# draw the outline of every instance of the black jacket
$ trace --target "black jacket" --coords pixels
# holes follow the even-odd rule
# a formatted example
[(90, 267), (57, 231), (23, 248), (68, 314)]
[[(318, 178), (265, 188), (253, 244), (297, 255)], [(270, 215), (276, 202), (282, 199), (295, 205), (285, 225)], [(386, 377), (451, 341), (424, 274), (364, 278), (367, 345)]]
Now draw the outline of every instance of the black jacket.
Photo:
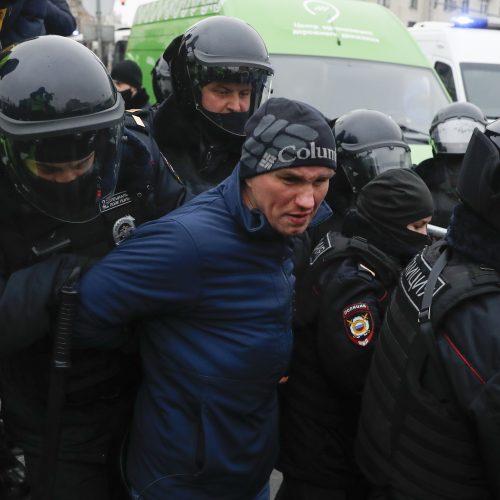
[(153, 134), (162, 152), (177, 172), (183, 182), (194, 194), (198, 194), (216, 185), (230, 175), (240, 158), (244, 137), (231, 137), (214, 132), (210, 133), (200, 123), (201, 117), (187, 115), (178, 106), (175, 98), (172, 94), (159, 106), (153, 109)]
[(500, 498), (500, 478), (498, 472), (500, 465), (500, 365), (499, 361), (500, 339), (498, 324), (500, 269), (500, 237), (496, 231), (460, 204), (455, 209), (446, 239), (451, 248), (451, 257), (436, 283), (430, 312), (433, 329), (432, 344), (424, 341), (418, 314), (429, 270), (439, 254), (439, 243), (430, 247), (414, 259), (405, 270), (388, 311), (374, 355), (364, 393), (357, 448), (357, 457), (364, 471), (380, 491), (380, 499), (416, 500), (423, 498), (435, 500)]
[[(87, 266), (115, 246), (124, 221), (134, 217), (136, 225), (164, 214), (184, 202), (185, 190), (158, 155), (148, 149), (136, 133), (126, 130), (116, 200), (122, 200), (112, 209), (104, 211), (99, 217), (88, 223), (74, 224), (62, 223), (37, 211), (23, 200), (1, 170), (0, 218), (3, 232), (0, 244), (0, 321), (2, 328), (0, 339), (0, 379), (3, 416), (11, 436), (26, 452), (39, 453), (44, 431), (44, 422), (52, 344), (52, 338), (58, 306), (58, 291), (76, 265)], [(73, 351), (63, 420), (61, 455), (63, 459), (82, 459), (92, 462), (106, 461), (108, 436), (117, 428), (121, 405), (129, 406), (136, 385), (134, 366), (136, 362), (135, 354), (88, 351)], [(32, 248), (42, 251), (52, 245), (59, 249), (37, 257)]]
[[(329, 247), (338, 247), (351, 240), (329, 232), (314, 251), (311, 264), (301, 277), (296, 288), (296, 310), (294, 322), (294, 347), (288, 382), (280, 387), (281, 395), (281, 450), (278, 467), (286, 476), (332, 489), (360, 489), (363, 480), (354, 460), (354, 442), (362, 388), (390, 292), (396, 281), (400, 266), (389, 256), (379, 251), (380, 262), (386, 261), (387, 268), (381, 269), (385, 264), (373, 266), (374, 260), (367, 252), (349, 247), (334, 258), (328, 258)], [(358, 240), (362, 248), (366, 244)], [(324, 255), (327, 260), (320, 262)]]

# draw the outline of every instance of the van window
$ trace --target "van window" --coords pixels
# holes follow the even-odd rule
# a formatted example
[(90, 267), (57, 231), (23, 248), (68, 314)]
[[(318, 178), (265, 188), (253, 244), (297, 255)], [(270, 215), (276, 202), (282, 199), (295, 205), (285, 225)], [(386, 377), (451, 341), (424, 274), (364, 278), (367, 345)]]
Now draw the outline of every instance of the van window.
[(466, 99), (475, 104), (483, 111), (488, 118), (495, 119), (500, 117), (500, 101), (498, 97), (498, 90), (500, 87), (500, 64), (472, 63), (461, 63), (460, 66), (464, 87)]
[(431, 68), (409, 66), (356, 59), (271, 54), (271, 61), (275, 70), (272, 86), (274, 96), (282, 96), (307, 102), (321, 110), (329, 118), (335, 118), (353, 109), (362, 108), (379, 110), (389, 115), (404, 128), (408, 142), (426, 143), (431, 121), (437, 110), (446, 105), (449, 99)]
[(448, 64), (441, 62), (437, 61), (435, 64), (435, 69), (438, 75), (439, 76), (453, 101), (457, 101), (457, 96), (453, 74), (452, 68)]

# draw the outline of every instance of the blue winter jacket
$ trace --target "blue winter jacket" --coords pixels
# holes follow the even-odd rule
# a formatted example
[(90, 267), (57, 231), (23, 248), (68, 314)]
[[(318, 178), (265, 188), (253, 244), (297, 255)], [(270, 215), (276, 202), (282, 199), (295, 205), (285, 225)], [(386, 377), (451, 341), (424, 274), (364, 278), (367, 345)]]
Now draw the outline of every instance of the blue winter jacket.
[(8, 8), (7, 13), (3, 21), (0, 33), (0, 41), (3, 48), (15, 43), (19, 43), (25, 40), (45, 33), (44, 24), (44, 20), (47, 10), (47, 0), (18, 0)]
[[(215, 188), (200, 195), (186, 205), (155, 221), (143, 224), (134, 234), (89, 271), (81, 283), (82, 310), (78, 324), (80, 343), (105, 346), (115, 342), (119, 335), (115, 326), (142, 317), (140, 331), (144, 378), (136, 403), (127, 464), (128, 479), (143, 499), (208, 500), (252, 500), (267, 482), (278, 452), (277, 405), (277, 386), (288, 365), (291, 347), (292, 296), (294, 283), (291, 241), (273, 230), (259, 211), (251, 211), (242, 204), (238, 166), (232, 175)], [(323, 205), (315, 219), (323, 218), (330, 210)]]

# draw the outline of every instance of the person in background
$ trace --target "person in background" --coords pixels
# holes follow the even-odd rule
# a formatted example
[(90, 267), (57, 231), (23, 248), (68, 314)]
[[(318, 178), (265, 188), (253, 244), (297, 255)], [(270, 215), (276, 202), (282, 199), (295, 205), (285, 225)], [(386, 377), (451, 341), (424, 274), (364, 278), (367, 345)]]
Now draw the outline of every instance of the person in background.
[(500, 357), (500, 332), (498, 327), (500, 263), (500, 120), (486, 126), (485, 132), (475, 127), (464, 157), (457, 186), (460, 202), (455, 206), (445, 240), (437, 242), (417, 255), (404, 270), (389, 307), (374, 354), (364, 390), (356, 450), (357, 461), (374, 488), (374, 499), (492, 500), (500, 498)]
[(294, 322), (294, 346), (287, 384), (280, 385), (280, 454), (277, 466), (284, 478), (276, 500), (364, 500), (368, 498), (369, 486), (356, 464), (354, 457), (354, 443), (362, 389), (387, 305), (402, 268), (428, 241), (426, 226), (431, 218), (433, 207), (431, 194), (421, 179), (410, 168), (385, 170), (359, 190), (355, 209), (347, 214), (341, 233), (329, 231), (313, 251), (309, 265), (296, 286), (296, 304)]
[(326, 199), (333, 211), (333, 216), (323, 224), (310, 232), (313, 248), (328, 230), (340, 231), (345, 215), (355, 204), (357, 195), (365, 184), (387, 169), (396, 168), (411, 168), (411, 157), (410, 148), (403, 138), (403, 134), (398, 124), (389, 116), (379, 111), (364, 109), (357, 109), (343, 115), (334, 121), (333, 130), (336, 142), (339, 169), (331, 184)]
[(288, 365), (292, 341), (293, 258), (292, 237), (303, 233), (312, 221), (318, 222), (331, 212), (322, 202), (335, 169), (335, 143), (330, 126), (321, 113), (305, 103), (276, 97), (259, 108), (245, 126), (246, 139), (239, 164), (227, 179), (167, 216), (139, 228), (132, 237), (89, 271), (80, 284), (81, 309), (74, 340), (83, 347), (97, 346), (108, 348), (119, 346), (123, 338), (121, 324), (137, 320), (143, 358), (144, 380), (137, 400), (126, 467), (135, 499), (172, 498), (178, 500), (207, 499), (269, 499), (268, 481), (278, 453), (278, 420), (277, 387)]
[(138, 64), (130, 60), (125, 60), (116, 64), (111, 71), (111, 76), (116, 87), (125, 101), (125, 106), (126, 110), (145, 109), (150, 109), (149, 96), (142, 85), (143, 78), (141, 69)]
[(440, 109), (433, 118), (429, 132), (433, 157), (423, 161), (415, 167), (415, 171), (420, 175), (431, 191), (434, 199), (435, 211), (433, 218), (433, 224), (444, 228), (448, 226), (453, 209), (458, 202), (458, 196), (456, 192), (457, 183), (463, 158), (472, 133), (475, 128), (484, 131), (487, 121), (485, 115), (475, 104), (468, 102), (453, 102)]
[(182, 35), (174, 39), (165, 50), (163, 57), (171, 71), (173, 93), (155, 110), (152, 121), (153, 134), (162, 152), (179, 174), (183, 181), (196, 195), (214, 186), (231, 174), (240, 157), (242, 144), (245, 138), (244, 125), (269, 94), (273, 71), (264, 41), (252, 27), (240, 19), (224, 16), (212, 16), (193, 25)]
[[(72, 352), (60, 414), (47, 414), (50, 370), (61, 302), (61, 289), (78, 270), (82, 271), (115, 246), (121, 244), (137, 225), (166, 213), (183, 202), (186, 191), (166, 165), (151, 139), (123, 126), (127, 119), (124, 107), (110, 76), (96, 55), (75, 40), (55, 35), (47, 35), (28, 40), (4, 50), (0, 55), (0, 220), (3, 236), (0, 240), (0, 385), (1, 409), (8, 438), (23, 450), (32, 489), (32, 498), (39, 498), (41, 486), (48, 479), (55, 478), (54, 489), (43, 497), (53, 500), (122, 500), (127, 494), (122, 490), (117, 465), (121, 440), (129, 424), (140, 373), (138, 354), (132, 349), (104, 353), (87, 349)], [(55, 450), (57, 458), (56, 470), (45, 470), (48, 452), (55, 443), (46, 439), (46, 423), (57, 422), (60, 416), (60, 446)]]

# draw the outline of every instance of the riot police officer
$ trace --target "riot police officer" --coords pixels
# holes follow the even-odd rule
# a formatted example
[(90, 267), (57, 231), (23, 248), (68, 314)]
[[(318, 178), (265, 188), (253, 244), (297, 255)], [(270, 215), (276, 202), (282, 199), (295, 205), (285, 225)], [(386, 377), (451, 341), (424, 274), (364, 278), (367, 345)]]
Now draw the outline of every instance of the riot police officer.
[(500, 121), (495, 121), (482, 132), (478, 127), (474, 130), (463, 160), (457, 190), (460, 201), (454, 209), (445, 241), (435, 243), (416, 256), (404, 271), (387, 312), (365, 386), (358, 437), (357, 459), (364, 472), (376, 488), (379, 499), (500, 499), (500, 432), (500, 378), (498, 312), (500, 305), (500, 224), (498, 216), (500, 208)]
[(244, 21), (226, 16), (212, 16), (195, 24), (182, 35), (174, 39), (166, 49), (163, 56), (171, 71), (173, 93), (156, 111), (153, 118), (153, 132), (162, 152), (177, 171), (185, 184), (196, 194), (216, 185), (230, 174), (239, 160), (244, 139), (244, 126), (247, 120), (269, 94), (270, 80), (273, 73), (266, 46), (258, 33)]
[[(92, 52), (77, 42), (60, 36), (49, 35), (25, 41), (0, 53), (0, 218), (2, 230), (0, 245), (0, 322), (2, 326), (0, 376), (2, 413), (9, 437), (23, 449), (29, 474), (36, 494), (38, 466), (46, 459), (41, 455), (46, 421), (54, 416), (46, 414), (49, 369), (60, 289), (79, 268), (84, 268), (119, 244), (136, 225), (165, 213), (182, 203), (186, 190), (165, 165), (155, 144), (136, 127), (135, 133), (123, 125), (125, 121), (137, 122), (124, 114), (124, 104), (103, 64)], [(128, 421), (137, 383), (134, 368), (137, 359), (133, 349), (127, 352), (74, 351), (62, 408), (57, 471), (48, 471), (55, 480), (55, 491), (48, 496), (53, 500), (123, 498), (118, 491), (114, 468), (118, 445)]]
[(389, 116), (379, 111), (364, 109), (358, 109), (347, 113), (335, 120), (333, 127), (337, 150), (337, 162), (340, 167), (331, 183), (326, 199), (333, 211), (333, 216), (325, 223), (321, 225), (310, 234), (314, 245), (329, 230), (340, 231), (344, 217), (349, 209), (355, 205), (357, 195), (364, 185), (380, 173), (392, 168), (406, 168), (411, 167), (411, 157), (410, 148), (403, 138), (403, 134), (398, 124)]
[(410, 168), (386, 170), (366, 184), (359, 192), (355, 209), (346, 216), (341, 234), (333, 231), (328, 232), (313, 251), (309, 265), (296, 287), (296, 308), (294, 322), (294, 347), (288, 381), (281, 388), (281, 452), (278, 467), (283, 473), (284, 479), (277, 500), (363, 500), (368, 498), (368, 486), (354, 461), (354, 444), (361, 392), (387, 304), (402, 267), (429, 241), (425, 230), (433, 210), (432, 197), (424, 182)]
[(468, 102), (455, 102), (447, 105), (439, 110), (433, 118), (429, 132), (433, 158), (427, 159), (418, 164), (415, 169), (430, 189), (434, 199), (435, 211), (433, 218), (433, 224), (442, 227), (447, 227), (454, 207), (458, 201), (456, 190), (462, 160), (472, 133), (476, 127), (483, 131), (487, 122), (485, 115), (476, 104)]

